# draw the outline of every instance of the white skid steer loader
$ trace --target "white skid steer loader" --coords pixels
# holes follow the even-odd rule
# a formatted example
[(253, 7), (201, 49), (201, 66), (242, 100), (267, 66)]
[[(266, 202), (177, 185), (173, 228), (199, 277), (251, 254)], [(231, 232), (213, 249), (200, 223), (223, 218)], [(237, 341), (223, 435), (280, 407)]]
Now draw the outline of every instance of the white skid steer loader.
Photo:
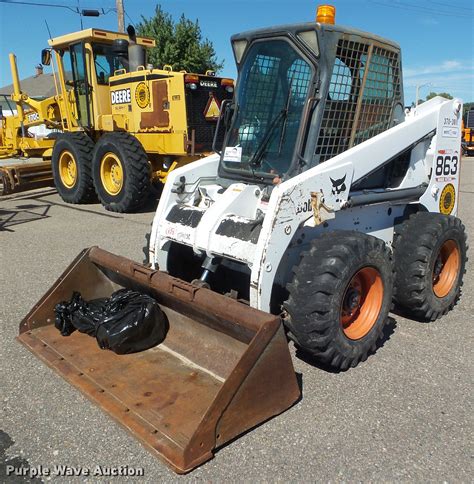
[(400, 50), (396, 44), (369, 34), (333, 25), (302, 24), (245, 33), (231, 38), (239, 72), (235, 100), (223, 106), (221, 121), (227, 130), (223, 146), (216, 147), (216, 154), (171, 173), (154, 218), (147, 254), (152, 267), (249, 303), (251, 307), (282, 316), (288, 334), (297, 346), (328, 366), (343, 370), (356, 365), (375, 350), (394, 300), (397, 308), (419, 319), (434, 320), (450, 310), (459, 298), (466, 259), (466, 238), (462, 222), (457, 218), (462, 102), (437, 97), (415, 108), (404, 118)]
[[(172, 171), (164, 188), (146, 247), (147, 265), (141, 265), (95, 247), (84, 250), (21, 322), (19, 341), (110, 414), (178, 472), (187, 472), (211, 458), (215, 449), (293, 405), (300, 394), (287, 343), (287, 334), (300, 349), (327, 365), (342, 370), (358, 364), (377, 348), (392, 305), (418, 319), (434, 320), (452, 308), (459, 298), (466, 259), (466, 235), (457, 214), (460, 161), (462, 102), (435, 97), (404, 116), (399, 46), (373, 35), (325, 23), (331, 20), (331, 8), (318, 21), (249, 32), (232, 37), (239, 75), (234, 101), (223, 102), (216, 133), (226, 130), (223, 145), (215, 147), (216, 154)], [(55, 327), (55, 306), (79, 293), (87, 302), (92, 298), (106, 298), (122, 287), (151, 295), (159, 305), (169, 326), (163, 343), (144, 351), (123, 355), (101, 350), (93, 339), (78, 330), (63, 338)]]

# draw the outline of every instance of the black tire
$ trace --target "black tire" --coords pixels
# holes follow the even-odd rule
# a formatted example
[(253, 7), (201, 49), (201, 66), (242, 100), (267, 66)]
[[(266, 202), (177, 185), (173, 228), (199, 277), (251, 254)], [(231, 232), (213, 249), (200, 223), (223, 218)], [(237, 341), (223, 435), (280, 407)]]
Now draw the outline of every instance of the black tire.
[[(93, 177), (95, 189), (102, 204), (107, 210), (115, 212), (133, 212), (146, 203), (151, 191), (151, 183), (150, 168), (147, 155), (138, 139), (127, 133), (118, 132), (103, 135), (96, 144), (93, 155)], [(121, 186), (117, 193), (108, 192), (101, 178), (101, 164), (107, 153), (111, 153), (119, 159), (123, 173)]]
[[(434, 321), (452, 309), (460, 297), (467, 258), (467, 238), (464, 225), (457, 217), (434, 213), (419, 212), (412, 215), (402, 223), (396, 226), (393, 246), (395, 262), (397, 270), (395, 282), (395, 294), (394, 301), (396, 310), (406, 315), (422, 321)], [(453, 266), (447, 265), (449, 254), (458, 250), (458, 267), (456, 273)], [(452, 268), (448, 273), (442, 271)]]
[[(345, 370), (365, 360), (370, 353), (375, 351), (382, 336), (391, 306), (393, 280), (391, 254), (385, 243), (377, 238), (357, 232), (334, 231), (313, 240), (309, 251), (302, 253), (299, 264), (293, 268), (293, 280), (287, 287), (290, 296), (284, 304), (286, 315), (284, 322), (289, 331), (289, 336), (299, 348), (313, 356), (317, 361), (338, 370)], [(352, 297), (354, 280), (366, 273), (375, 275), (377, 283), (370, 285), (369, 281), (363, 283), (359, 292), (361, 295), (359, 307), (350, 313), (346, 311), (348, 301), (357, 301)], [(355, 332), (350, 333), (350, 320), (359, 325), (361, 337), (355, 338)], [(372, 307), (371, 317), (364, 318), (359, 316), (364, 315), (372, 300), (378, 304)], [(379, 292), (370, 292), (372, 287)], [(343, 328), (343, 319), (348, 326)]]
[[(94, 142), (84, 133), (79, 132), (75, 133), (64, 133), (57, 136), (53, 149), (51, 165), (55, 186), (60, 196), (65, 202), (75, 204), (96, 202), (97, 198), (94, 189), (91, 171), (92, 169), (92, 155), (94, 148)], [(71, 156), (76, 167), (76, 173), (75, 182), (71, 177), (69, 187), (64, 177), (64, 173), (61, 173), (60, 163), (62, 164), (66, 156)]]

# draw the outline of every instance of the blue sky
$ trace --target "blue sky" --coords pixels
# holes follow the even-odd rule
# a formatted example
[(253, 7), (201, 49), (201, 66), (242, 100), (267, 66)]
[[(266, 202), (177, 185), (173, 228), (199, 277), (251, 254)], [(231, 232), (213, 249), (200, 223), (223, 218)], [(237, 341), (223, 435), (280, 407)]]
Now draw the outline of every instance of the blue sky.
[[(420, 97), (425, 97), (429, 91), (446, 91), (467, 101), (474, 101), (474, 0), (333, 0), (332, 4), (336, 6), (336, 23), (372, 32), (398, 42), (402, 47), (405, 99), (406, 105), (414, 100), (416, 85), (431, 84), (420, 89)], [(224, 59), (225, 64), (222, 75), (236, 77), (236, 72), (229, 40), (231, 34), (255, 28), (314, 20), (317, 1), (307, 0), (161, 0), (161, 5), (177, 19), (183, 11), (189, 19), (199, 19), (203, 34), (213, 42), (219, 59)], [(40, 50), (47, 45), (48, 36), (44, 20), (47, 18), (53, 37), (80, 29), (80, 19), (78, 15), (64, 8), (41, 7), (0, 3), (0, 87), (11, 82), (8, 60), (8, 52), (17, 53), (20, 77), (32, 75), (40, 56)], [(127, 14), (126, 21), (138, 22), (142, 16), (151, 17), (157, 2), (149, 0), (123, 0)], [(72, 7), (109, 9), (115, 7), (115, 0), (28, 0), (43, 3), (70, 5)], [(98, 18), (83, 18), (84, 27), (97, 27), (116, 31), (116, 19), (114, 11)]]

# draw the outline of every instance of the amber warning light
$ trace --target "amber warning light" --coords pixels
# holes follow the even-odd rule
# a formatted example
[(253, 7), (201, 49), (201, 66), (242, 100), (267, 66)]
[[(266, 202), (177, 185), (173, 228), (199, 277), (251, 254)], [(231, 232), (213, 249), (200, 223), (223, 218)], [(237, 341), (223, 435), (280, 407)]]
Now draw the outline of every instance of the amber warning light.
[(330, 5), (319, 5), (317, 9), (316, 21), (320, 23), (331, 24), (335, 24), (335, 16), (336, 10), (334, 6)]

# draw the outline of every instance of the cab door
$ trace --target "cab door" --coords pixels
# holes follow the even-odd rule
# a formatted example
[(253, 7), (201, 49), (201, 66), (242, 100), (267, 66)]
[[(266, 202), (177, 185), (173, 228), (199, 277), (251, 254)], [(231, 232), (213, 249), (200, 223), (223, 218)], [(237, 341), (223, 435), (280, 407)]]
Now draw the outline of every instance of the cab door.
[(91, 127), (90, 98), (90, 87), (87, 74), (85, 54), (85, 48), (83, 43), (77, 43), (70, 46), (71, 65), (75, 97), (78, 116), (78, 124), (83, 127)]

